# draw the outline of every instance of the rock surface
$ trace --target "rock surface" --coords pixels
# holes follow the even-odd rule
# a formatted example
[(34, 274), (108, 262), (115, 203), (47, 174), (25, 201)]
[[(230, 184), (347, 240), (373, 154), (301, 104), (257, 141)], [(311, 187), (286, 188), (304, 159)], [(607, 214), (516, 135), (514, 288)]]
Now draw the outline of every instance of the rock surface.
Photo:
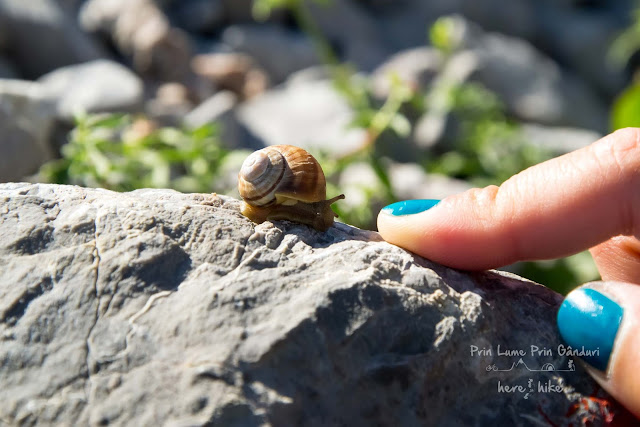
[[(254, 225), (239, 214), (237, 200), (206, 194), (182, 194), (167, 190), (140, 190), (125, 194), (57, 185), (4, 184), (0, 186), (0, 384), (0, 423), (12, 425), (314, 425), (547, 425), (550, 420), (557, 425), (603, 425), (608, 417), (617, 420), (629, 415), (599, 389), (578, 364), (575, 371), (564, 371), (576, 360), (558, 354), (559, 340), (553, 319), (562, 297), (541, 286), (497, 272), (467, 273), (447, 269), (381, 241), (377, 235), (339, 223), (323, 234), (287, 221)], [(498, 356), (496, 347), (527, 352), (523, 357)], [(552, 355), (530, 354), (531, 344), (551, 350)], [(499, 386), (522, 386), (525, 392), (500, 392)], [(472, 348), (493, 349), (491, 354), (472, 353)]]

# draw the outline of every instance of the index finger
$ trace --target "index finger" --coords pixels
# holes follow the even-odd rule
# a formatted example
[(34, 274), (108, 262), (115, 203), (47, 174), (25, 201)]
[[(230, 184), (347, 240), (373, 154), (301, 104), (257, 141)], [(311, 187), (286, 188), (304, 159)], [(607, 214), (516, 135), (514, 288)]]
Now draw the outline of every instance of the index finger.
[[(617, 131), (584, 148), (529, 168), (506, 181), (500, 187), (492, 186), (481, 189), (474, 189), (445, 199), (429, 210), (403, 216), (406, 211), (393, 204), (382, 210), (378, 217), (378, 228), (383, 239), (430, 259), (452, 267), (472, 270), (498, 267), (522, 260), (547, 259), (566, 256), (591, 247), (617, 235), (639, 234), (640, 196), (640, 129), (630, 128)], [(414, 207), (409, 211), (419, 210), (419, 202), (409, 202)]]

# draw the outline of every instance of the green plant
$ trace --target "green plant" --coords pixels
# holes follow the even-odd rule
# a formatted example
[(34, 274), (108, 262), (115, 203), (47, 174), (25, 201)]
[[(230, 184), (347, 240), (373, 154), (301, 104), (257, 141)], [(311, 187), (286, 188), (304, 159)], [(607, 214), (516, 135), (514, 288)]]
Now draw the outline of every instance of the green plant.
[[(640, 83), (637, 73), (629, 86), (623, 90), (615, 100), (612, 106), (610, 116), (610, 124), (611, 130), (614, 130), (626, 127), (636, 127), (640, 126)], [(618, 35), (611, 45), (608, 54), (608, 59), (611, 64), (620, 68), (625, 67), (629, 62), (634, 54), (640, 51), (640, 3), (636, 2), (637, 6), (632, 15), (632, 24)]]
[(615, 100), (612, 106), (610, 120), (611, 131), (627, 127), (640, 127), (640, 82), (634, 82), (621, 93)]
[(44, 178), (54, 182), (112, 189), (118, 191), (127, 191), (143, 187), (172, 188), (186, 192), (204, 192), (220, 190), (216, 184), (229, 152), (220, 145), (215, 126), (204, 126), (196, 129), (156, 128), (147, 120), (124, 115), (90, 116), (77, 116), (75, 129), (71, 132), (69, 141), (62, 149), (62, 159), (42, 166), (41, 173)]
[(460, 41), (456, 36), (456, 20), (453, 18), (445, 16), (438, 19), (429, 27), (428, 35), (431, 45), (436, 48), (445, 55), (448, 56), (452, 53), (459, 47)]
[(426, 169), (433, 172), (468, 180), (477, 185), (499, 184), (520, 171), (550, 158), (551, 153), (525, 141), (518, 123), (508, 118), (500, 101), (495, 94), (477, 83), (468, 83), (449, 85), (445, 88), (448, 98), (446, 111), (457, 124), (457, 135), (447, 151), (432, 156), (426, 163)]
[[(476, 185), (499, 184), (513, 175), (528, 167), (550, 158), (552, 154), (524, 140), (520, 124), (507, 115), (503, 104), (497, 95), (480, 84), (474, 82), (457, 80), (441, 73), (440, 77), (435, 80), (426, 97), (426, 110), (448, 118), (454, 124), (455, 132), (444, 145), (446, 150), (440, 149), (431, 154), (424, 166), (429, 171), (468, 180)], [(449, 17), (442, 17), (433, 24), (429, 32), (431, 44), (440, 51), (446, 63), (460, 46), (456, 29), (457, 21)]]

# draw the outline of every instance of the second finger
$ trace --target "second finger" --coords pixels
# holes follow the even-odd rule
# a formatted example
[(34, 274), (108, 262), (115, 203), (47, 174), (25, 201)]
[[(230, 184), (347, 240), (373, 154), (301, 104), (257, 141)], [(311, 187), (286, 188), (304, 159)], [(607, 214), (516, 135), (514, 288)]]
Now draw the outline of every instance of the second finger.
[(602, 279), (606, 281), (619, 281), (631, 283), (640, 284), (640, 241), (632, 236), (617, 236), (590, 249), (590, 250)]

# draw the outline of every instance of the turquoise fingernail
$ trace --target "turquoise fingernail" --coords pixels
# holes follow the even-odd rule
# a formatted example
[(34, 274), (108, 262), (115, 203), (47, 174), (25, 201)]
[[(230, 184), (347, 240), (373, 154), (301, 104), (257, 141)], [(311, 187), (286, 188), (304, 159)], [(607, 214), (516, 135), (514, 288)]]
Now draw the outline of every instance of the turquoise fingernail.
[(420, 213), (432, 208), (440, 202), (440, 200), (434, 199), (418, 199), (416, 200), (411, 200), (403, 201), (391, 204), (383, 208), (382, 211), (383, 212), (391, 215), (398, 216), (408, 215)]
[(593, 367), (602, 371), (606, 370), (623, 314), (623, 309), (615, 302), (596, 290), (585, 288), (580, 288), (568, 294), (558, 311), (557, 320), (560, 334), (567, 345)]

